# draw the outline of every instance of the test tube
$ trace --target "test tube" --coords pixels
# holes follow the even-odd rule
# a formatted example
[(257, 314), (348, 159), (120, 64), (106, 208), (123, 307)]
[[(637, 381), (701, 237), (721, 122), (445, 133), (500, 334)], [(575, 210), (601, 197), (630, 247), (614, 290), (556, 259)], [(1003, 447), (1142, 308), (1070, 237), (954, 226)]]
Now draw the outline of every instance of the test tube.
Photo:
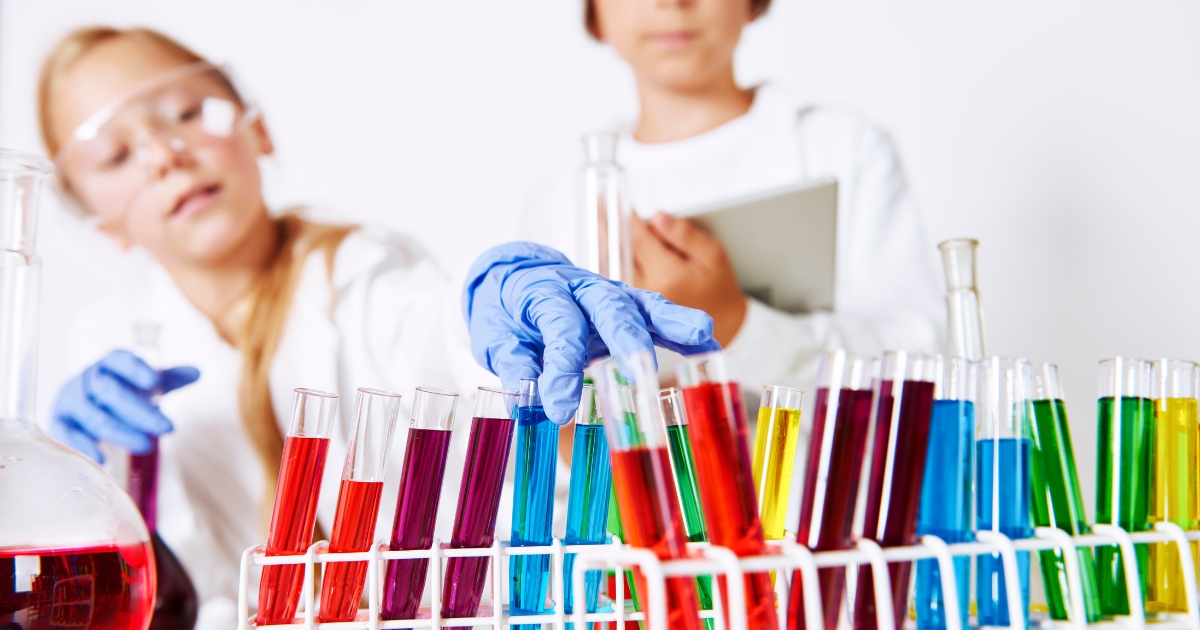
[[(1057, 366), (1050, 363), (1033, 364), (1032, 379), (1032, 461), (1031, 470), (1032, 492), (1032, 518), (1034, 527), (1056, 527), (1073, 536), (1089, 534), (1078, 478), (1063, 391)], [(1072, 606), (1067, 582), (1066, 567), (1063, 550), (1056, 548), (1039, 552), (1039, 559), (1045, 590), (1045, 596), (1051, 618), (1055, 620), (1067, 620)], [(1090, 547), (1080, 547), (1078, 551), (1085, 614), (1089, 623), (1101, 619), (1094, 555)]]
[[(623, 579), (624, 590), (633, 605), (635, 611), (642, 611), (636, 580), (631, 569), (624, 569), (624, 578), (618, 578), (615, 571), (611, 570), (606, 572), (608, 597), (615, 602), (617, 595), (617, 579)], [(619, 508), (619, 503), (616, 497), (616, 490), (615, 485), (610, 485), (610, 493), (608, 523), (608, 532), (624, 543), (626, 539)], [(639, 622), (626, 622), (627, 630), (639, 630), (640, 626)], [(617, 625), (613, 623), (609, 626), (614, 629)]]
[[(431, 388), (417, 387), (415, 393), (389, 550), (423, 550), (431, 547), (439, 501), (459, 394)], [(416, 619), (427, 574), (428, 558), (407, 560), (389, 560), (384, 584), (381, 617), (385, 620)]]
[[(351, 428), (347, 454), (342, 475), (329, 548), (330, 553), (348, 553), (369, 551), (374, 539), (374, 533), (383, 486), (387, 460), (401, 399), (401, 395), (374, 389), (358, 388), (355, 419)], [(324, 566), (318, 619), (321, 623), (354, 621), (362, 593), (368, 562), (328, 562)]]
[[(748, 423), (739, 385), (731, 376), (726, 356), (722, 351), (685, 358), (677, 367), (677, 376), (685, 403), (701, 501), (711, 543), (731, 548), (738, 556), (762, 555), (766, 551), (748, 442)], [(744, 575), (747, 621), (753, 628), (776, 629), (778, 625), (774, 591), (769, 573), (749, 572)], [(718, 576), (718, 583), (724, 584), (725, 576)], [(722, 597), (727, 591), (721, 587)]]
[[(1028, 430), (1031, 411), (1031, 364), (1023, 359), (992, 357), (980, 363), (977, 407), (976, 508), (977, 529), (1000, 532), (1012, 539), (1028, 538), (1033, 534), (1029, 519), (1031, 446)], [(977, 560), (976, 596), (980, 626), (1010, 626), (1007, 588), (1000, 554), (983, 554)], [(1029, 580), (1029, 552), (1017, 552), (1017, 564), (1024, 623), (1028, 626)]]
[[(1154, 403), (1151, 397), (1150, 385), (1152, 365), (1146, 360), (1118, 357), (1100, 362), (1097, 443), (1097, 523), (1119, 526), (1131, 532), (1148, 530), (1148, 509), (1152, 477), (1150, 465), (1154, 439)], [(1096, 552), (1101, 612), (1111, 615), (1129, 615), (1130, 609), (1122, 553), (1118, 546), (1098, 546)], [(1149, 549), (1146, 545), (1136, 545), (1136, 550), (1142, 594), (1147, 592)]]
[(619, 134), (614, 132), (598, 132), (586, 135), (583, 139), (586, 161), (578, 175), (580, 200), (579, 259), (581, 267), (611, 280), (633, 282), (633, 264), (630, 225), (632, 214), (625, 171), (615, 160)]
[[(880, 366), (880, 376), (874, 384), (874, 403), (867, 430), (867, 441), (856, 510), (856, 534), (889, 547), (917, 544), (916, 530), (931, 422), (937, 362), (934, 357), (902, 351), (889, 351), (884, 354)], [(892, 602), (876, 602), (871, 567), (863, 566), (858, 569), (854, 611), (855, 627), (860, 630), (877, 628), (877, 606), (886, 606), (892, 610), (897, 628), (901, 627), (907, 615), (912, 562), (892, 562), (888, 566), (892, 589)]]
[[(338, 395), (316, 390), (299, 388), (294, 390), (292, 419), (285, 439), (266, 551), (267, 556), (286, 555), (300, 555), (306, 552), (312, 541), (322, 476), (338, 400)], [(305, 571), (302, 564), (264, 566), (260, 587), (256, 625), (272, 625), (293, 623)]]
[[(599, 365), (598, 382), (606, 435), (609, 443), (615, 489), (627, 544), (653, 551), (661, 560), (687, 558), (686, 540), (678, 504), (673, 494), (670, 462), (666, 438), (657, 401), (658, 383), (653, 355), (648, 351), (606, 360)], [(666, 581), (666, 616), (670, 629), (700, 630), (699, 605), (693, 579), (684, 577), (668, 577)], [(639, 593), (647, 593), (645, 577), (635, 569), (635, 582)], [(644, 602), (647, 616), (655, 614), (648, 602)]]
[[(522, 379), (517, 412), (517, 436), (513, 499), (511, 547), (551, 545), (555, 480), (557, 467), (559, 426), (548, 418), (542, 405), (536, 379)], [(549, 580), (550, 555), (516, 555), (510, 557), (511, 602), (509, 607), (514, 615), (536, 615), (546, 612), (546, 593)], [(540, 624), (514, 626), (519, 630), (539, 630)]]
[[(565, 536), (565, 545), (596, 545), (606, 543), (612, 476), (607, 440), (604, 434), (603, 419), (597, 404), (594, 385), (584, 384), (580, 404), (575, 416), (575, 422)], [(601, 570), (591, 570), (586, 573), (586, 608), (588, 612), (596, 612), (602, 577)], [(570, 585), (576, 553), (569, 553), (564, 556), (564, 584)], [(565, 613), (573, 613), (574, 589), (567, 587), (564, 594)]]
[[(818, 364), (817, 388), (798, 526), (797, 541), (813, 550), (826, 551), (853, 547), (852, 531), (855, 503), (873, 396), (872, 379), (877, 368), (877, 360), (841, 350), (823, 351)], [(836, 630), (845, 584), (845, 570), (839, 567), (819, 570), (818, 577), (823, 605), (825, 630)], [(805, 629), (801, 575), (797, 570), (792, 579), (788, 613), (788, 630)]]
[[(475, 409), (450, 545), (452, 549), (489, 547), (493, 541), (503, 481), (516, 421), (518, 392), (479, 387)], [(474, 617), (478, 611), (490, 557), (452, 557), (448, 559), (443, 587), (441, 615), (446, 618)]]
[[(659, 405), (665, 427), (676, 492), (684, 520), (684, 528), (690, 542), (704, 542), (708, 540), (695, 475), (695, 465), (688, 430), (688, 421), (682, 392), (677, 388), (666, 388), (659, 391)], [(703, 610), (712, 610), (712, 576), (697, 576), (697, 592)], [(704, 619), (705, 626), (711, 630), (713, 619)]]
[(769, 540), (779, 540), (783, 538), (794, 465), (799, 438), (803, 391), (779, 386), (768, 386), (763, 388), (755, 434), (755, 445), (753, 459), (753, 472), (763, 528), (764, 537)]
[[(1152, 481), (1148, 516), (1150, 522), (1173, 522), (1185, 530), (1194, 529), (1197, 523), (1198, 431), (1198, 377), (1200, 370), (1194, 362), (1161, 359), (1154, 362), (1152, 369), (1151, 392), (1155, 407), (1155, 439), (1152, 454)], [(1187, 612), (1186, 590), (1181, 561), (1177, 547), (1170, 543), (1155, 543), (1150, 546), (1148, 588), (1146, 592), (1146, 612)]]
[(983, 316), (976, 280), (976, 250), (979, 243), (976, 239), (959, 238), (942, 241), (938, 246), (942, 254), (947, 287), (948, 331), (949, 355), (972, 360), (983, 360), (985, 355)]
[[(975, 410), (977, 379), (975, 362), (963, 358), (938, 356), (935, 368), (934, 397), (917, 529), (918, 535), (934, 535), (949, 543), (971, 542), (973, 528), (972, 480), (975, 445)], [(947, 627), (945, 603), (939, 565), (935, 559), (918, 560), (916, 582), (915, 609), (918, 630), (943, 630)], [(957, 601), (961, 627), (968, 628), (970, 565), (969, 556), (954, 556)]]

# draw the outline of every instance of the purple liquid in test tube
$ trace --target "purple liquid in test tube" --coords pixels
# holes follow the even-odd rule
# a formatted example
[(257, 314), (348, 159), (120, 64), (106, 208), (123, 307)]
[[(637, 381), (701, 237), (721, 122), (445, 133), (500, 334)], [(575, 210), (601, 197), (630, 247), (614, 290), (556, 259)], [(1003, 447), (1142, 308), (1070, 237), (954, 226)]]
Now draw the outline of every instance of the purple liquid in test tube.
[[(416, 388), (393, 528), (390, 541), (390, 550), (425, 550), (431, 546), (458, 396), (451, 392), (427, 388)], [(416, 619), (427, 574), (428, 559), (388, 560), (384, 582), (381, 617), (385, 620)]]
[[(450, 546), (455, 549), (487, 547), (492, 545), (504, 476), (516, 421), (517, 393), (480, 387), (477, 399)], [(442, 616), (446, 618), (473, 617), (477, 614), (490, 558), (485, 557), (457, 557), (448, 559), (442, 594)]]

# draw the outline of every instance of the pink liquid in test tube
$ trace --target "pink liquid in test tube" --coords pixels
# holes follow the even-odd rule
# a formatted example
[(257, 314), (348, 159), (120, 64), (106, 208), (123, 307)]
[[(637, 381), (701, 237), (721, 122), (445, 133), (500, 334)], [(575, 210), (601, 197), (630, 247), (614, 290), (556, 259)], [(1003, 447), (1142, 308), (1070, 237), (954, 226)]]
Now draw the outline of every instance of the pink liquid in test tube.
[[(424, 550), (431, 546), (458, 397), (455, 393), (427, 388), (416, 388), (394, 521), (389, 550)], [(384, 620), (415, 619), (418, 613), (429, 561), (423, 558), (408, 560), (388, 560), (383, 586), (383, 600), (381, 616)]]
[[(360, 388), (357, 393), (356, 414), (352, 429), (342, 476), (329, 549), (333, 553), (365, 552), (371, 548), (383, 485), (387, 461), (401, 399), (400, 395), (378, 390)], [(332, 562), (324, 564), (318, 620), (322, 623), (355, 621), (368, 565), (366, 561)]]
[[(336, 394), (306, 389), (295, 389), (292, 420), (285, 441), (266, 552), (268, 556), (283, 555), (302, 555), (310, 545), (314, 527), (321, 480), (338, 399)], [(265, 566), (262, 572), (256, 625), (290, 624), (294, 619), (302, 585), (304, 569), (302, 564)]]

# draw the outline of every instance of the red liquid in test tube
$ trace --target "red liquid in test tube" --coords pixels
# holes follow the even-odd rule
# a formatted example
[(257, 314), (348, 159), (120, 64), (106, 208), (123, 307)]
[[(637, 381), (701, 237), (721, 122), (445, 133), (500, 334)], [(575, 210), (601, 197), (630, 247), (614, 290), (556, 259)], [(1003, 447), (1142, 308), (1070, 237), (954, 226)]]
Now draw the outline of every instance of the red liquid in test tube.
[[(767, 553), (759, 511), (747, 438), (747, 421), (739, 385), (730, 379), (724, 355), (720, 352), (687, 358), (677, 369), (690, 428), (690, 435), (698, 484), (709, 540), (714, 544), (730, 548), (740, 557)], [(778, 628), (774, 590), (769, 573), (744, 574), (747, 621), (749, 627), (771, 630)], [(725, 611), (729, 611), (724, 576), (719, 576)]]
[[(823, 352), (819, 364), (818, 383), (800, 513), (797, 541), (815, 551), (846, 549), (853, 547), (852, 530), (856, 498), (873, 396), (871, 385), (877, 361), (838, 350)], [(824, 630), (836, 630), (845, 584), (845, 568), (818, 569), (818, 577), (824, 613)], [(806, 630), (806, 619), (804, 613), (801, 575), (798, 571), (793, 574), (788, 611), (788, 630)]]
[[(266, 552), (268, 556), (304, 554), (311, 544), (322, 475), (338, 399), (336, 394), (306, 389), (295, 389), (293, 415), (285, 441)], [(301, 591), (304, 571), (304, 564), (264, 566), (260, 587), (256, 625), (288, 624), (293, 622)]]
[[(365, 552), (371, 549), (386, 468), (387, 460), (401, 399), (400, 395), (378, 390), (360, 388), (357, 393), (356, 414), (351, 431), (331, 536), (329, 551), (335, 553)], [(368, 567), (368, 561), (347, 562), (329, 562), (324, 564), (318, 620), (323, 623), (355, 621)]]
[[(859, 493), (866, 496), (859, 508), (864, 509), (863, 530), (855, 534), (876, 541), (886, 547), (917, 544), (916, 527), (922, 489), (934, 394), (933, 377), (937, 363), (935, 358), (904, 352), (886, 352), (881, 362), (881, 375), (875, 386), (875, 407), (868, 431), (868, 444)], [(896, 627), (901, 627), (908, 609), (911, 562), (895, 562), (887, 564), (892, 588), (892, 602), (876, 602), (871, 566), (859, 567), (853, 624), (857, 630), (872, 630), (877, 627), (877, 606), (883, 606), (894, 616)]]
[[(605, 361), (599, 365), (598, 382), (606, 434), (610, 448), (614, 485), (627, 544), (652, 550), (662, 560), (688, 558), (682, 515), (675, 493), (665, 430), (658, 402), (658, 380), (655, 372), (653, 355), (644, 352)], [(699, 601), (693, 577), (673, 577), (665, 579), (667, 627), (673, 629), (700, 630)], [(635, 570), (635, 578), (647, 615), (655, 614), (644, 574)]]

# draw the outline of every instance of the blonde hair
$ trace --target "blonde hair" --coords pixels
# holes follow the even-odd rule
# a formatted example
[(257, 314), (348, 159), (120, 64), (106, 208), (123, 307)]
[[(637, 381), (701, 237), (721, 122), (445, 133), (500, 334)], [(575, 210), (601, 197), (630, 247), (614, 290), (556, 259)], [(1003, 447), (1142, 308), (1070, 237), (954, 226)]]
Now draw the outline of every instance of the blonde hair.
[[(251, 306), (237, 343), (241, 356), (241, 371), (238, 396), (242, 423), (263, 465), (266, 477), (265, 501), (272, 501), (282, 456), (283, 439), (271, 400), (269, 382), (270, 367), (286, 324), (297, 285), (306, 260), (312, 254), (319, 251), (325, 256), (327, 273), (331, 281), (335, 255), (342, 242), (356, 226), (321, 224), (308, 221), (294, 214), (286, 214), (273, 222), (276, 232), (276, 247), (265, 269), (250, 292)], [(204, 61), (203, 57), (166, 35), (144, 28), (120, 29), (99, 26), (78, 29), (67, 34), (52, 50), (43, 63), (38, 86), (38, 107), (41, 136), (49, 155), (54, 156), (61, 147), (62, 139), (55, 136), (51, 120), (51, 108), (56, 86), (77, 62), (102, 43), (124, 38), (134, 38), (146, 41), (187, 63)], [(231, 83), (225, 83), (239, 103), (239, 96)]]

